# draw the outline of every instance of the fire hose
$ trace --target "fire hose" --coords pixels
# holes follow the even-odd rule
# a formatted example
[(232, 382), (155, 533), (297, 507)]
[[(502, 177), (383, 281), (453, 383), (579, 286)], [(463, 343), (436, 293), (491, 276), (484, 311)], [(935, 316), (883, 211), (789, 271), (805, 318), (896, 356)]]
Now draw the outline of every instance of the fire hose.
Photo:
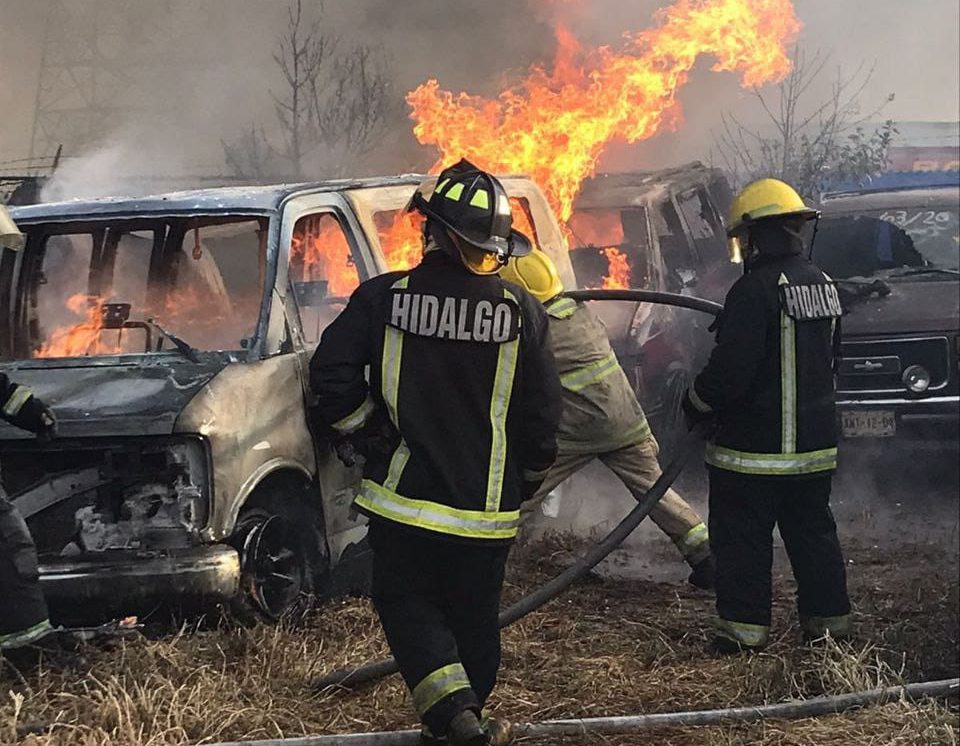
[[(703, 726), (719, 726), (750, 723), (774, 719), (789, 720), (837, 714), (868, 706), (887, 704), (907, 699), (955, 697), (960, 691), (960, 679), (925, 682), (760, 706), (745, 706), (720, 709), (577, 719), (564, 719), (513, 725), (512, 737), (534, 738), (623, 735), (656, 728)], [(414, 746), (420, 743), (420, 733), (416, 730), (359, 733), (217, 743), (208, 746)]]
[[(506, 627), (552, 600), (585, 575), (622, 543), (654, 508), (678, 476), (688, 460), (697, 449), (703, 435), (703, 425), (695, 428), (683, 438), (676, 449), (670, 462), (646, 494), (618, 525), (589, 551), (568, 568), (537, 590), (523, 598), (501, 613), (499, 619), (500, 628)], [(657, 303), (689, 308), (717, 316), (723, 306), (711, 301), (676, 294), (642, 290), (580, 290), (567, 293), (568, 297), (578, 300), (608, 300)], [(339, 669), (313, 682), (311, 686), (316, 692), (331, 686), (351, 687), (374, 681), (396, 672), (398, 668), (394, 658), (387, 658), (352, 669)]]

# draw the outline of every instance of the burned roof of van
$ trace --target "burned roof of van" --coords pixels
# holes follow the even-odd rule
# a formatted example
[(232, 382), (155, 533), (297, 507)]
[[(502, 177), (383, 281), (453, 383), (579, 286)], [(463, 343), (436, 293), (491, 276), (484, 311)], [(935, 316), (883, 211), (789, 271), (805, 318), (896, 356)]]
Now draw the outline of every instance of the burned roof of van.
[(666, 187), (676, 192), (703, 185), (723, 176), (719, 170), (705, 165), (697, 160), (681, 166), (657, 170), (610, 173), (599, 173), (585, 180), (576, 201), (576, 206), (582, 209), (609, 206), (613, 204), (637, 204), (642, 202), (645, 195), (662, 192)]
[(275, 211), (289, 198), (314, 193), (394, 186), (416, 186), (426, 177), (418, 174), (405, 174), (400, 176), (347, 179), (263, 186), (236, 186), (208, 188), (143, 196), (116, 196), (45, 203), (8, 209), (15, 222), (28, 223), (41, 220), (160, 214), (183, 214), (221, 212), (246, 213), (263, 213)]

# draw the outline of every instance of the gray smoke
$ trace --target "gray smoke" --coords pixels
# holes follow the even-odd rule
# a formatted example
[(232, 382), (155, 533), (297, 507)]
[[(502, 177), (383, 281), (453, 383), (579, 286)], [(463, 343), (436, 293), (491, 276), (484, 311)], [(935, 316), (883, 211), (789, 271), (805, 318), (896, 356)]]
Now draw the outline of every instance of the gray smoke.
[[(63, 170), (62, 196), (123, 188), (124, 176), (152, 177), (158, 189), (170, 175), (215, 175), (226, 171), (220, 140), (232, 140), (255, 124), (274, 136), (276, 126), (270, 91), (281, 91), (282, 82), (271, 56), (286, 21), (284, 0), (171, 0), (133, 3), (116, 0), (1, 0), (0, 5), (0, 109), (5, 115), (0, 135), (0, 164), (25, 157), (30, 150), (41, 57), (99, 55), (111, 61), (122, 83), (103, 105), (115, 108), (98, 129), (98, 140), (78, 152), (67, 149), (65, 162), (84, 157)], [(548, 60), (553, 47), (552, 24), (560, 19), (586, 42), (616, 44), (621, 33), (648, 25), (653, 10), (664, 3), (651, 0), (494, 0), (483, 3), (453, 3), (436, 0), (327, 0), (323, 26), (346, 43), (363, 42), (387, 56), (394, 97), (433, 76), (447, 88), (488, 95), (495, 93), (506, 76), (525, 70), (533, 62)], [(831, 0), (796, 0), (797, 12), (806, 24), (802, 42), (814, 49), (835, 50), (834, 63), (852, 70), (863, 60), (877, 60), (877, 71), (865, 97), (872, 101), (896, 91), (897, 99), (884, 114), (897, 119), (955, 119), (958, 106), (958, 5), (952, 0), (929, 0), (907, 14), (902, 3), (886, 0), (869, 3), (836, 3)], [(708, 155), (719, 110), (741, 107), (748, 99), (733, 76), (710, 74), (705, 63), (681, 95), (687, 121), (678, 133), (666, 133), (636, 147), (612, 146), (602, 165), (610, 170), (666, 165)], [(434, 155), (414, 142), (409, 123), (401, 116), (386, 146), (356, 168), (367, 173), (418, 169), (430, 164)], [(94, 20), (101, 36), (95, 50), (86, 40), (94, 37)], [(50, 29), (59, 30), (67, 41), (49, 40)], [(48, 17), (59, 10), (67, 13), (50, 26)], [(309, 10), (319, 6), (318, 0), (303, 0)], [(50, 147), (34, 155), (53, 155)]]

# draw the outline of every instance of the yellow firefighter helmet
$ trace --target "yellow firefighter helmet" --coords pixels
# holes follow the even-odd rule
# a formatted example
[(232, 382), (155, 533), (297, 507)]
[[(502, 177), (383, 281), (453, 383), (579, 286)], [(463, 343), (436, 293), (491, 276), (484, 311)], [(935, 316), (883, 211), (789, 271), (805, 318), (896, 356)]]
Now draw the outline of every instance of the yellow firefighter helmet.
[(25, 241), (25, 237), (19, 230), (9, 215), (4, 207), (0, 204), (0, 249), (8, 248), (15, 250), (19, 250), (23, 248)]
[(529, 255), (511, 257), (500, 273), (501, 278), (514, 283), (524, 288), (543, 304), (563, 292), (563, 286), (556, 266), (547, 254), (539, 249), (534, 249)]
[(729, 239), (728, 246), (731, 261), (739, 263), (742, 259), (741, 240), (743, 233), (757, 220), (776, 217), (794, 217), (806, 220), (818, 218), (821, 213), (807, 206), (794, 188), (782, 181), (770, 178), (765, 178), (750, 183), (737, 194), (732, 203), (727, 229)]

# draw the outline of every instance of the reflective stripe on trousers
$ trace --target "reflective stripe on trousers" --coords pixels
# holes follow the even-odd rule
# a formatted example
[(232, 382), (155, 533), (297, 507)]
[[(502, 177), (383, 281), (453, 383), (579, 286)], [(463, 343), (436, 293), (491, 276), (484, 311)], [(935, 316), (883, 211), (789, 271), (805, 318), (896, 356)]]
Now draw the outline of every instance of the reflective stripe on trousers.
[(412, 695), (417, 712), (421, 717), (444, 698), (458, 691), (472, 688), (465, 670), (460, 663), (455, 663), (436, 670), (429, 674), (420, 681), (413, 690)]
[(706, 463), (719, 468), (744, 474), (769, 475), (807, 474), (833, 470), (837, 467), (837, 447), (810, 452), (785, 454), (779, 453), (759, 453), (743, 452), (709, 443), (706, 448), (705, 459)]
[(691, 528), (685, 535), (673, 539), (675, 544), (685, 558), (687, 558), (696, 553), (705, 544), (709, 542), (709, 534), (707, 526), (702, 522)]
[(801, 628), (805, 635), (811, 638), (822, 638), (828, 633), (833, 637), (838, 637), (850, 636), (852, 629), (851, 618), (849, 614), (845, 615), (830, 617), (810, 617), (801, 619)]
[(487, 539), (509, 539), (516, 536), (520, 520), (520, 510), (503, 512), (463, 510), (432, 502), (404, 497), (371, 480), (365, 479), (355, 500), (357, 506), (370, 512), (398, 523), (446, 534), (468, 538)]
[(748, 648), (759, 648), (767, 645), (769, 638), (769, 626), (737, 622), (718, 618), (715, 622), (715, 635)]
[(11, 633), (0, 635), (0, 649), (12, 649), (28, 645), (44, 637), (54, 629), (49, 620), (45, 619), (41, 622), (34, 625), (26, 629)]

